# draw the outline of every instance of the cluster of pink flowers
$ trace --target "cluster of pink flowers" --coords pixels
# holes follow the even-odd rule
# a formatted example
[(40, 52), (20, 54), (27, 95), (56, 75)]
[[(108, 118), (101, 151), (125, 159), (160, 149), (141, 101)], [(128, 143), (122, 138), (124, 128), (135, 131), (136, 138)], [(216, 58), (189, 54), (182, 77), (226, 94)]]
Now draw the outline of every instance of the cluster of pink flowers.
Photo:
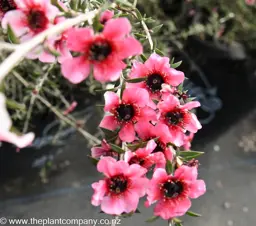
[[(105, 92), (105, 115), (99, 126), (116, 133), (114, 149), (109, 140), (103, 140), (101, 147), (92, 147), (92, 158), (98, 159), (97, 168), (106, 177), (92, 185), (94, 192), (92, 199), (92, 204), (100, 207), (105, 213), (115, 215), (134, 212), (137, 208), (140, 198), (147, 195), (146, 208), (155, 203), (154, 214), (168, 220), (185, 214), (191, 206), (190, 198), (197, 198), (206, 192), (204, 180), (197, 180), (197, 164), (177, 164), (177, 150), (186, 150), (190, 148), (194, 134), (201, 129), (201, 125), (192, 109), (199, 107), (200, 103), (196, 101), (189, 101), (185, 93), (177, 87), (183, 83), (185, 78), (184, 73), (171, 67), (170, 59), (153, 53), (144, 63), (134, 60), (131, 70), (127, 70), (127, 65), (123, 60), (143, 54), (142, 44), (131, 35), (132, 26), (127, 18), (113, 18), (113, 11), (105, 11), (100, 17), (99, 21), (104, 29), (96, 31), (89, 27), (74, 27), (55, 37), (49, 37), (42, 46), (35, 48), (27, 57), (33, 59), (38, 59), (43, 62), (55, 62), (56, 58), (52, 52), (59, 52), (58, 61), (61, 65), (61, 70), (64, 77), (74, 84), (82, 82), (91, 74), (100, 82), (111, 82), (119, 79), (125, 68), (129, 75), (124, 77), (125, 88), (120, 85), (117, 92)], [(66, 20), (56, 6), (52, 5), (50, 0), (7, 0), (0, 4), (2, 11), (5, 3), (9, 6), (5, 8), (2, 26), (5, 31), (10, 26), (22, 43), (51, 27)], [(0, 130), (0, 140), (9, 140), (3, 136), (10, 129), (10, 123), (6, 123), (5, 130)], [(173, 164), (173, 172), (166, 171), (166, 165)], [(153, 176), (150, 180), (145, 174), (153, 169)], [(75, 108), (76, 102), (64, 113), (68, 114)], [(59, 1), (64, 11), (69, 9)], [(118, 153), (115, 148), (121, 149)], [(23, 146), (19, 142), (17, 146)]]
[[(123, 91), (121, 96), (117, 93), (109, 91), (105, 93), (105, 105), (104, 109), (106, 113), (100, 124), (102, 128), (117, 132), (120, 141), (127, 145), (124, 154), (117, 154), (105, 140), (101, 147), (94, 147), (92, 150), (92, 156), (100, 159), (97, 167), (100, 172), (104, 173), (105, 177), (104, 179), (92, 185), (94, 192), (92, 199), (92, 204), (96, 206), (101, 205), (101, 210), (109, 214), (119, 215), (123, 213), (129, 213), (136, 210), (138, 205), (139, 199), (146, 194), (147, 198), (145, 205), (147, 207), (157, 202), (154, 210), (154, 214), (168, 220), (185, 214), (191, 206), (191, 202), (189, 198), (196, 198), (204, 194), (206, 190), (204, 181), (197, 179), (197, 164), (185, 164), (177, 167), (173, 174), (168, 174), (165, 169), (167, 162), (175, 163), (176, 159), (176, 149), (181, 148), (189, 150), (194, 134), (202, 127), (196, 116), (191, 110), (201, 105), (196, 101), (185, 102), (178, 91), (177, 86), (183, 82), (185, 74), (171, 67), (169, 58), (160, 56), (153, 53), (145, 63), (135, 61), (129, 75), (129, 79), (145, 78), (141, 81), (134, 83), (126, 82), (126, 87)], [(151, 180), (146, 177), (146, 173), (152, 169), (155, 171)], [(129, 147), (136, 147), (137, 143), (137, 148), (129, 150)], [(122, 156), (122, 160), (117, 161)], [(140, 147), (141, 143), (145, 144)]]

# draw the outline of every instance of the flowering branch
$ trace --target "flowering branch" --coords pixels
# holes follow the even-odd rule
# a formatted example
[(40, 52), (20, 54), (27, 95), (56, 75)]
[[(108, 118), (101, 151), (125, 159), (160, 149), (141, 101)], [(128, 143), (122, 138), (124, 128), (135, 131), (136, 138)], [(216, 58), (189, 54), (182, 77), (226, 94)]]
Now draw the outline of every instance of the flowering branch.
[(0, 84), (3, 79), (19, 62), (23, 60), (23, 59), (26, 55), (28, 53), (32, 50), (37, 46), (45, 41), (47, 38), (60, 33), (73, 26), (85, 21), (91, 20), (95, 17), (98, 12), (98, 10), (94, 10), (92, 11), (85, 13), (87, 14), (82, 14), (74, 18), (65, 20), (65, 21), (54, 26), (44, 31), (36, 36), (32, 39), (22, 44), (16, 46), (14, 50), (15, 50), (0, 66)]

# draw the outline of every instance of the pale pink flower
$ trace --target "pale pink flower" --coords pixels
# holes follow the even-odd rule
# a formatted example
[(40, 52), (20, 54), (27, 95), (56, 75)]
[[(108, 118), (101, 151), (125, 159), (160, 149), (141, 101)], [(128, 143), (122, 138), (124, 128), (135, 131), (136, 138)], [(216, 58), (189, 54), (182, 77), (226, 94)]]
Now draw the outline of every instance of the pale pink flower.
[[(19, 37), (21, 42), (27, 41), (36, 35), (52, 26), (52, 23), (59, 12), (57, 8), (51, 4), (51, 0), (15, 0), (18, 7), (16, 10), (13, 10), (6, 13), (2, 21), (2, 26), (4, 30), (7, 30), (8, 23), (10, 25), (13, 31), (17, 37)], [(43, 62), (55, 62), (55, 57), (44, 50), (43, 46), (38, 46), (31, 51), (27, 56), (27, 58), (32, 59), (38, 59)]]
[(114, 81), (118, 79), (122, 70), (126, 67), (126, 64), (122, 61), (129, 57), (137, 55), (142, 53), (142, 46), (136, 39), (130, 36), (131, 26), (129, 20), (125, 18), (120, 18), (116, 19), (111, 19), (107, 21), (102, 32), (95, 35), (92, 29), (88, 28), (74, 28), (69, 31), (67, 39), (68, 47), (71, 50), (79, 53), (79, 56), (62, 62), (61, 68), (63, 76), (73, 83), (79, 83), (88, 77), (91, 70), (93, 67), (93, 72), (95, 79), (101, 82)]
[(101, 144), (101, 147), (98, 147), (96, 146), (91, 149), (91, 156), (94, 158), (99, 158), (103, 156), (106, 156), (117, 157), (118, 154), (112, 150), (111, 146), (109, 145), (105, 139), (104, 139)]
[(23, 40), (27, 40), (32, 37), (45, 30), (51, 26), (54, 19), (59, 12), (57, 8), (51, 4), (51, 0), (14, 0), (18, 7), (18, 9), (7, 12), (2, 21), (2, 26), (6, 31), (8, 23), (12, 28), (15, 34), (19, 37), (23, 36)]
[(171, 137), (171, 142), (177, 146), (181, 146), (184, 142), (183, 137), (184, 139), (184, 133), (187, 131), (194, 133), (196, 133), (199, 129), (203, 128), (202, 127), (195, 114), (189, 111), (195, 108), (200, 106), (200, 103), (197, 101), (192, 101), (187, 103), (183, 105), (180, 105), (179, 99), (176, 97), (172, 95), (171, 95), (164, 100), (159, 102), (158, 104), (159, 114), (160, 118), (159, 119), (161, 122), (166, 124), (169, 128), (170, 133), (172, 138)]
[(104, 25), (107, 21), (113, 18), (114, 14), (114, 12), (110, 10), (107, 10), (103, 12), (100, 17), (100, 23)]
[(153, 154), (159, 152), (164, 154), (166, 159), (172, 161), (173, 157), (173, 148), (167, 144), (171, 142), (171, 136), (167, 125), (160, 123), (156, 125), (152, 125), (151, 123), (143, 121), (139, 121), (135, 126), (135, 129), (138, 134), (139, 138), (145, 141), (157, 138), (156, 142), (157, 146), (155, 148), (152, 152)]
[[(42, 52), (40, 57), (39, 58), (40, 61), (43, 62), (47, 63), (48, 62), (54, 62), (55, 60), (55, 56), (49, 51), (53, 51), (59, 54), (59, 56), (57, 56), (58, 62), (61, 63), (66, 60), (72, 58), (72, 56), (68, 48), (67, 47), (67, 32), (69, 31), (64, 31), (64, 32), (56, 37), (53, 37), (47, 40), (46, 40), (45, 44), (46, 50)], [(54, 20), (54, 24), (58, 24), (63, 22), (66, 19), (63, 17), (56, 17)], [(48, 53), (47, 51), (48, 48)]]
[(1, 0), (0, 3), (0, 21), (1, 21), (5, 14), (9, 11), (17, 9), (17, 6), (14, 0)]
[(110, 157), (104, 157), (98, 162), (97, 167), (98, 171), (104, 174), (105, 178), (104, 179), (92, 184), (92, 188), (94, 189), (94, 193), (91, 201), (93, 206), (97, 206), (101, 205), (101, 209), (104, 213), (115, 215), (119, 215), (123, 213), (129, 213), (136, 210), (139, 202), (140, 197), (144, 196), (147, 188), (148, 180), (145, 176), (147, 170), (144, 168), (136, 164), (130, 165), (124, 161), (117, 161)]
[(16, 135), (15, 133), (11, 132), (10, 131), (12, 124), (12, 122), (6, 108), (6, 100), (5, 96), (1, 93), (0, 94), (0, 137), (0, 141), (2, 141), (14, 144), (18, 147), (21, 148), (23, 148), (31, 144), (34, 139), (34, 133), (30, 133), (20, 136)]
[(246, 4), (251, 6), (254, 5), (255, 5), (256, 1), (256, 0), (245, 0), (245, 2)]
[(145, 121), (156, 120), (156, 114), (154, 110), (147, 106), (149, 101), (149, 96), (148, 92), (144, 89), (138, 88), (126, 88), (123, 93), (122, 100), (120, 100), (117, 94), (113, 92), (107, 92), (104, 94), (105, 100), (105, 105), (104, 110), (111, 113), (111, 115), (106, 115), (100, 123), (100, 127), (105, 128), (110, 130), (114, 130), (120, 127), (119, 136), (122, 141), (130, 142), (134, 141), (135, 137), (135, 133), (134, 126), (138, 121), (145, 120)]
[(139, 62), (134, 62), (131, 72), (129, 76), (130, 79), (141, 78), (145, 77), (145, 81), (138, 83), (132, 83), (128, 84), (128, 87), (139, 87), (147, 89), (150, 94), (151, 98), (158, 100), (160, 96), (160, 92), (163, 84), (167, 84), (173, 86), (177, 86), (183, 82), (184, 78), (184, 73), (175, 69), (170, 67), (170, 62), (169, 64), (170, 59), (167, 57), (162, 57), (154, 53), (150, 57), (144, 64)]
[(130, 164), (138, 164), (143, 167), (147, 169), (150, 169), (155, 163), (155, 168), (165, 168), (166, 162), (164, 154), (162, 152), (158, 152), (152, 153), (155, 149), (157, 146), (157, 145), (154, 140), (150, 140), (147, 144), (146, 147), (137, 149), (136, 151), (126, 151), (124, 156), (124, 160)]
[(173, 175), (168, 175), (164, 169), (156, 169), (151, 180), (147, 190), (147, 200), (144, 206), (148, 207), (157, 201), (154, 211), (154, 215), (159, 216), (166, 220), (184, 215), (188, 211), (191, 206), (190, 198), (197, 198), (202, 195), (206, 192), (206, 188), (204, 180), (197, 180), (197, 167), (191, 167), (183, 165), (176, 170)]

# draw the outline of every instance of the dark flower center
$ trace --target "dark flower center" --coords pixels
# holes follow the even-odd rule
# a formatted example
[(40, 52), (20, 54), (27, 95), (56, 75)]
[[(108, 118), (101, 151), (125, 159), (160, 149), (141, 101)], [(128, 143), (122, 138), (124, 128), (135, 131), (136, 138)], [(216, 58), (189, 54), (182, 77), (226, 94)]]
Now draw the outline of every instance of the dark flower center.
[(182, 121), (184, 116), (182, 112), (178, 111), (175, 111), (171, 112), (166, 113), (166, 115), (165, 116), (169, 124), (176, 125), (177, 125)]
[(38, 33), (46, 29), (48, 22), (49, 22), (48, 19), (43, 11), (37, 10), (31, 10), (28, 17), (28, 21), (29, 25), (34, 32)]
[(132, 164), (136, 164), (143, 165), (145, 161), (145, 160), (138, 157), (138, 156), (134, 156), (130, 159), (129, 164), (131, 165)]
[(168, 182), (164, 183), (163, 187), (164, 195), (165, 197), (172, 198), (176, 197), (180, 194), (181, 194), (183, 190), (183, 186), (181, 182), (177, 181), (179, 182), (170, 181), (172, 182)]
[(159, 74), (153, 74), (149, 75), (146, 81), (146, 83), (149, 89), (153, 92), (157, 92), (161, 90), (162, 89), (162, 85), (164, 82), (164, 81), (163, 77)]
[(121, 120), (128, 121), (132, 119), (135, 113), (134, 107), (132, 105), (128, 104), (129, 105), (122, 104), (121, 103), (117, 109), (116, 109), (118, 116), (119, 119)]
[(4, 12), (5, 13), (11, 10), (13, 10), (17, 8), (16, 3), (12, 0), (0, 0), (0, 11)]
[(110, 54), (112, 50), (112, 49), (109, 43), (105, 41), (96, 41), (90, 46), (89, 53), (89, 58), (90, 60), (101, 61), (106, 59)]
[(123, 175), (120, 175), (112, 177), (109, 181), (109, 185), (108, 186), (111, 192), (116, 193), (114, 194), (119, 194), (123, 192), (127, 189), (127, 180)]

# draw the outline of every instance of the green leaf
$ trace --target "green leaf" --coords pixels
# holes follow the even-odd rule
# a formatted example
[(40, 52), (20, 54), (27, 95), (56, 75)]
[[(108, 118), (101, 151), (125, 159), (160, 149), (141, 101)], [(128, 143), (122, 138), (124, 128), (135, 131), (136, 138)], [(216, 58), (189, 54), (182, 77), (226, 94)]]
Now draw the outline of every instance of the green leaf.
[(94, 158), (93, 157), (88, 155), (87, 157), (90, 159), (93, 164), (93, 165), (97, 166), (97, 165), (99, 161), (98, 159)]
[(104, 128), (100, 128), (103, 132), (106, 138), (106, 139), (110, 139), (116, 136), (117, 134), (117, 132), (109, 130)]
[(147, 141), (145, 142), (141, 142), (133, 144), (128, 144), (126, 145), (128, 149), (132, 150), (130, 151), (135, 151), (139, 148), (141, 148), (145, 147), (148, 142)]
[(173, 166), (170, 160), (167, 160), (166, 165), (166, 170), (168, 174), (172, 174), (173, 172)]
[(139, 20), (142, 20), (143, 18), (140, 12), (136, 7), (135, 9), (134, 9)]
[(180, 62), (172, 63), (171, 66), (172, 68), (176, 68), (180, 66), (182, 63), (182, 61), (178, 61)]
[(140, 55), (140, 56), (143, 62), (145, 62), (147, 59), (145, 55), (143, 54)]
[(178, 155), (186, 160), (190, 160), (200, 156), (205, 153), (203, 152), (189, 151), (182, 151), (181, 153), (180, 151)]
[(146, 220), (146, 222), (151, 223), (155, 221), (160, 217), (158, 216), (152, 216), (152, 217)]
[(59, 0), (51, 0), (51, 4), (55, 6), (62, 12), (66, 11), (61, 7), (61, 6), (58, 1)]
[(155, 52), (161, 56), (165, 56), (165, 55), (162, 51), (157, 48), (155, 48)]
[(7, 107), (11, 109), (18, 110), (25, 112), (26, 110), (26, 106), (25, 104), (21, 104), (13, 100), (7, 99), (6, 102)]
[(142, 78), (128, 79), (127, 78), (126, 82), (131, 83), (138, 83), (146, 80), (148, 78), (144, 77), (140, 77)]
[(182, 223), (178, 222), (175, 222), (174, 226), (183, 226)]
[(8, 23), (7, 28), (7, 34), (9, 39), (11, 43), (15, 44), (19, 44), (20, 42), (18, 38), (16, 36), (10, 25)]
[(120, 147), (114, 144), (110, 144), (112, 143), (108, 144), (110, 145), (112, 150), (120, 154), (124, 153), (125, 151)]
[(186, 214), (193, 217), (201, 217), (201, 215), (197, 213), (191, 211), (187, 211)]
[(183, 221), (178, 218), (173, 218), (172, 220), (176, 223), (183, 223), (181, 222)]
[(71, 9), (72, 9), (76, 11), (77, 11), (79, 1), (77, 0), (71, 0), (70, 3), (70, 5)]
[(151, 29), (154, 33), (158, 32), (162, 27), (164, 25), (162, 24), (159, 25)]

